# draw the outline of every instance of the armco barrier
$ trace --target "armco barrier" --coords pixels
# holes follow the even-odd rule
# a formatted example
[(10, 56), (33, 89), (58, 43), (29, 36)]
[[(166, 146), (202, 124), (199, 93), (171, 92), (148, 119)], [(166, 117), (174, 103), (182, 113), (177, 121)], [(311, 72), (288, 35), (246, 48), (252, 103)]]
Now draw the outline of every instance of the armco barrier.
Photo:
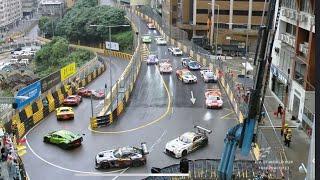
[[(93, 129), (109, 125), (116, 121), (118, 116), (124, 111), (125, 107), (129, 100), (130, 93), (132, 92), (135, 82), (140, 71), (141, 64), (141, 60), (140, 49), (146, 47), (140, 45), (140, 37), (137, 46), (133, 55), (122, 53), (110, 51), (106, 51), (105, 54), (110, 54), (113, 56), (130, 60), (129, 64), (127, 66), (117, 82), (112, 88), (112, 93), (108, 93), (105, 99), (106, 104), (97, 116), (90, 119), (90, 127)], [(133, 19), (130, 19), (134, 30), (136, 33), (137, 29), (134, 24)]]

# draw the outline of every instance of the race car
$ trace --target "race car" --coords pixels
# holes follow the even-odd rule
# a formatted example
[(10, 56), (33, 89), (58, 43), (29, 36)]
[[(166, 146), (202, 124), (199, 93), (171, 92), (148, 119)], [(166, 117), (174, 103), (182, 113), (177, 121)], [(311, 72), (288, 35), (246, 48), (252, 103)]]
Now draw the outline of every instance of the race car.
[(78, 95), (72, 95), (70, 96), (69, 96), (63, 100), (63, 105), (68, 106), (79, 105), (82, 101), (82, 97)]
[(200, 70), (201, 66), (198, 62), (193, 60), (189, 58), (182, 58), (182, 66), (186, 67), (190, 70)]
[(91, 94), (93, 98), (96, 99), (103, 99), (105, 96), (105, 92), (104, 94), (103, 90), (96, 91), (96, 90), (87, 89), (83, 87), (80, 87), (78, 90), (77, 94), (80, 96), (85, 97), (91, 97)]
[(54, 144), (62, 148), (63, 149), (68, 149), (78, 147), (80, 146), (83, 140), (83, 138), (81, 135), (65, 130), (60, 130), (58, 131), (54, 131), (49, 133), (43, 137), (43, 141), (46, 143), (49, 143)]
[(146, 61), (147, 63), (147, 65), (158, 64), (159, 63), (159, 59), (158, 59), (157, 55), (151, 54), (147, 57)]
[(172, 66), (170, 62), (168, 61), (170, 60), (161, 60), (163, 61), (159, 63), (159, 70), (161, 74), (164, 73), (171, 73), (173, 69), (172, 70)]
[(144, 143), (141, 143), (141, 148), (140, 148), (129, 146), (118, 148), (116, 149), (103, 151), (98, 153), (95, 158), (95, 168), (98, 169), (116, 168), (135, 167), (141, 166), (146, 164), (146, 159), (147, 161), (146, 155), (150, 153), (148, 152), (147, 148), (146, 143), (142, 142)]
[(152, 37), (149, 35), (143, 35), (142, 38), (142, 42), (145, 43), (151, 43), (152, 41)]
[(223, 106), (223, 101), (221, 97), (221, 94), (220, 89), (207, 89), (205, 93), (205, 103), (207, 108), (222, 108)]
[(74, 112), (72, 108), (70, 107), (60, 107), (56, 109), (56, 114), (57, 120), (67, 120), (74, 119)]
[(202, 77), (205, 83), (209, 83), (211, 82), (216, 83), (218, 79), (216, 75), (209, 69), (202, 69), (204, 70), (200, 70), (201, 77)]
[(166, 45), (167, 43), (167, 41), (162, 37), (159, 37), (155, 38), (155, 40), (157, 45)]
[(185, 156), (190, 153), (195, 151), (202, 147), (206, 146), (208, 143), (208, 139), (207, 132), (209, 135), (212, 131), (199, 126), (194, 126), (197, 130), (197, 132), (187, 132), (183, 134), (177, 138), (170, 141), (166, 144), (165, 149), (165, 153), (170, 156), (177, 158), (180, 158)]
[(169, 53), (175, 56), (180, 56), (178, 55), (182, 56), (183, 54), (183, 52), (177, 47), (169, 47), (168, 49)]
[(149, 29), (156, 29), (155, 25), (152, 23), (147, 23), (148, 30)]
[(186, 83), (196, 83), (197, 81), (197, 77), (191, 73), (188, 69), (180, 69), (182, 70), (177, 70), (176, 73), (177, 78), (183, 82)]

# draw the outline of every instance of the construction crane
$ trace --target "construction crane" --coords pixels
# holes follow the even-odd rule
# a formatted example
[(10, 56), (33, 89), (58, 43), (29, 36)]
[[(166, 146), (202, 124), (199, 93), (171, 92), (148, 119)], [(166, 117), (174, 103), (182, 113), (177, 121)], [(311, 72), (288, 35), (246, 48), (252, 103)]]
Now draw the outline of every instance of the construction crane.
[(273, 27), (273, 23), (276, 5), (277, 0), (270, 0), (269, 2), (267, 22), (266, 26), (261, 26), (259, 32), (258, 42), (257, 46), (255, 59), (254, 61), (259, 63), (257, 67), (256, 76), (254, 87), (250, 95), (249, 107), (249, 111), (245, 116), (244, 122), (228, 130), (226, 137), (224, 141), (224, 148), (219, 166), (218, 165), (219, 179), (231, 180), (233, 173), (233, 164), (237, 148), (238, 146), (241, 150), (241, 154), (245, 156), (249, 155), (251, 149), (251, 145), (253, 141), (254, 134), (254, 130), (257, 125), (258, 118), (261, 118), (260, 113), (261, 109), (261, 105), (264, 100), (263, 95), (268, 82), (271, 63), (272, 62), (271, 53), (280, 15), (281, 0), (279, 2), (278, 11), (276, 17), (275, 23), (275, 27)]

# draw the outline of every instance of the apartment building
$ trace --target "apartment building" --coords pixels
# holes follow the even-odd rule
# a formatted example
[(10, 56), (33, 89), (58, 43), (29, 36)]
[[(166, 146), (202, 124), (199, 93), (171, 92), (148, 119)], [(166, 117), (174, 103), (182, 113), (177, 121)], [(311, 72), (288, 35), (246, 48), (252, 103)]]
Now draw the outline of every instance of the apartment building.
[(23, 17), (27, 17), (32, 18), (35, 13), (37, 10), (38, 4), (38, 0), (21, 0), (22, 8)]
[(0, 33), (5, 31), (18, 24), (18, 22), (22, 17), (22, 13), (21, 0), (0, 0)]
[(48, 16), (55, 16), (62, 17), (66, 9), (66, 7), (65, 9), (66, 4), (65, 0), (41, 0), (40, 4), (39, 5), (39, 12), (41, 15)]
[[(271, 68), (270, 81), (270, 87), (275, 96), (283, 103), (287, 102), (287, 107), (295, 118), (302, 122), (303, 127), (307, 132), (311, 129), (313, 122), (313, 115), (315, 111), (315, 81), (316, 77), (315, 72), (315, 0), (282, 0), (280, 17), (272, 54), (273, 60)], [(286, 93), (286, 88), (288, 88), (288, 93)]]
[[(198, 37), (202, 39), (207, 39), (208, 42), (217, 41), (217, 44), (223, 48), (221, 49), (228, 51), (237, 49), (243, 51), (245, 46), (246, 39), (248, 33), (248, 46), (253, 51), (256, 46), (256, 41), (260, 25), (266, 22), (268, 4), (268, 0), (212, 0), (165, 0), (162, 6), (163, 12), (167, 12), (163, 16), (165, 21), (187, 32), (190, 39)], [(212, 9), (212, 4), (214, 4), (214, 25), (213, 34), (218, 34), (216, 39), (210, 37)]]

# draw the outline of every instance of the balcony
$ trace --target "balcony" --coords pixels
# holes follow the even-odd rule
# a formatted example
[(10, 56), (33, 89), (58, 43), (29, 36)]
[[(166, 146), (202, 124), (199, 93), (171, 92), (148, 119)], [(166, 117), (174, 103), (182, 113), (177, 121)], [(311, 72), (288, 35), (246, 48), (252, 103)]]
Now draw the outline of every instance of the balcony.
[(281, 10), (281, 17), (280, 15), (281, 20), (282, 20), (291, 24), (292, 24), (296, 25), (297, 23), (298, 18), (298, 14), (296, 10), (287, 8), (286, 7), (282, 7)]
[(302, 86), (304, 86), (304, 76), (298, 72), (295, 72), (294, 76), (294, 80)]
[(287, 44), (293, 47), (295, 47), (295, 42), (296, 44), (295, 37), (292, 35), (287, 33), (283, 33), (279, 35), (279, 40), (282, 41), (282, 42)]
[(304, 12), (301, 11), (298, 16), (299, 26), (301, 28), (306, 29), (304, 30), (315, 32), (314, 30), (315, 20), (315, 16), (311, 14)]

